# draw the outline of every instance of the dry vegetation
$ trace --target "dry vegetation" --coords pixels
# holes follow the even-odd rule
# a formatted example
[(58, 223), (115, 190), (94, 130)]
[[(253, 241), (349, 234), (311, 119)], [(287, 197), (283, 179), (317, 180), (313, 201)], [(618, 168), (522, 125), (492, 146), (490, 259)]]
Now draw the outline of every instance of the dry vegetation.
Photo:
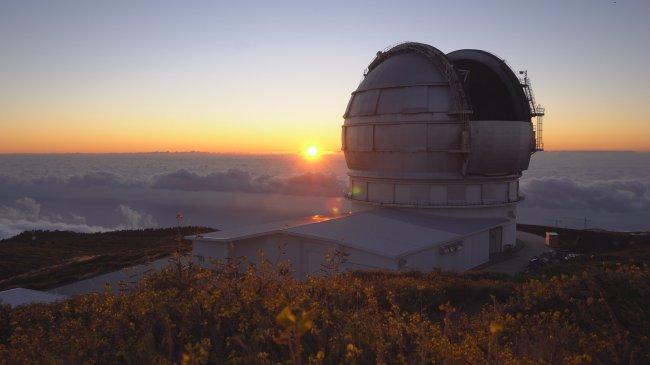
[(480, 274), (358, 272), (341, 274), (332, 266), (326, 276), (302, 281), (293, 280), (289, 266), (266, 264), (254, 267), (232, 262), (218, 263), (210, 270), (176, 264), (145, 279), (132, 292), (87, 295), (54, 305), (33, 305), (14, 309), (0, 308), (0, 362), (15, 363), (169, 363), (197, 364), (214, 363), (300, 363), (321, 364), (344, 363), (440, 363), (499, 364), (612, 363), (641, 364), (650, 362), (650, 287), (650, 271), (647, 264), (619, 264), (603, 262), (597, 257), (576, 274), (514, 280), (503, 276)]
[(34, 289), (46, 289), (89, 277), (150, 261), (179, 252), (188, 252), (191, 247), (190, 242), (179, 239), (179, 236), (201, 233), (215, 230), (203, 227), (184, 227), (179, 228), (129, 230), (95, 233), (80, 233), (64, 231), (27, 231), (13, 237), (0, 241), (0, 290), (16, 287), (24, 287)]

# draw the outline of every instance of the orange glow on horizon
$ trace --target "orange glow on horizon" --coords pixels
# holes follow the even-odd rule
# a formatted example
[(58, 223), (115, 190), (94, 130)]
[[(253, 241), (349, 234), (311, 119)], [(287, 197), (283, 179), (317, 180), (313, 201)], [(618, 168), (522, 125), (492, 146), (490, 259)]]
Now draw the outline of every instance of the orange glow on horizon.
[[(32, 110), (26, 108), (23, 115), (16, 113), (7, 118), (0, 117), (0, 153), (130, 153), (163, 151), (180, 152), (197, 151), (211, 153), (260, 154), (273, 153), (294, 153), (298, 151), (305, 161), (317, 161), (327, 153), (340, 151), (340, 126), (343, 122), (336, 109), (299, 128), (295, 128), (295, 120), (289, 117), (285, 120), (279, 116), (275, 119), (229, 115), (221, 117), (180, 120), (173, 116), (147, 117), (134, 114), (118, 114), (94, 115), (80, 113), (74, 117), (65, 117), (63, 112), (54, 113), (46, 119), (31, 115)], [(639, 117), (630, 116), (618, 122), (612, 116), (604, 115), (598, 118), (588, 118), (565, 108), (562, 116), (550, 115), (544, 121), (544, 142), (546, 151), (637, 151), (650, 152), (650, 126)]]
[(305, 148), (304, 146), (302, 150), (302, 155), (303, 159), (309, 162), (314, 162), (318, 160), (322, 157), (323, 153), (316, 144), (307, 144)]

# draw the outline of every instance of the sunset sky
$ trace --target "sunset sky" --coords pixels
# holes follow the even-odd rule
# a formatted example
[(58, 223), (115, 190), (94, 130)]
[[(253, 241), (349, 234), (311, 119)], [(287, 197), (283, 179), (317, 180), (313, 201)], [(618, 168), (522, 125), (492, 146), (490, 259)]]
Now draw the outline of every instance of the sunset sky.
[(427, 43), (447, 52), (462, 48), (482, 48), (505, 58), (514, 70), (528, 69), (537, 99), (547, 108), (544, 134), (547, 150), (627, 150), (650, 151), (650, 126), (644, 109), (650, 101), (650, 1), (496, 1), (424, 1), (320, 2), (176, 1), (54, 1), (9, 0), (0, 2), (0, 153), (29, 152), (145, 152), (149, 151), (264, 152), (297, 152), (312, 144), (328, 152), (340, 149), (340, 127), (347, 101), (376, 52), (392, 44), (406, 40)]

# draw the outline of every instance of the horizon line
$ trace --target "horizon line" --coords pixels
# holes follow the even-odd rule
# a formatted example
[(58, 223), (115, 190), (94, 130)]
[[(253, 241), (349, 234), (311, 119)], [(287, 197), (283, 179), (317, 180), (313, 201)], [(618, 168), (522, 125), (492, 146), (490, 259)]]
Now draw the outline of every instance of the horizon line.
[[(202, 151), (196, 150), (182, 151), (135, 151), (113, 152), (82, 152), (78, 151), (62, 152), (0, 152), (0, 155), (86, 155), (133, 154), (208, 154), (231, 155), (281, 155), (302, 154), (298, 151), (280, 151), (258, 152), (226, 151)], [(574, 150), (566, 149), (558, 149), (556, 150), (548, 150), (538, 151), (535, 153), (544, 152), (581, 152), (602, 153), (606, 152), (613, 153), (650, 153), (650, 150), (590, 150), (578, 149)], [(340, 154), (344, 152), (339, 150), (337, 151), (322, 151), (321, 154), (325, 155)]]

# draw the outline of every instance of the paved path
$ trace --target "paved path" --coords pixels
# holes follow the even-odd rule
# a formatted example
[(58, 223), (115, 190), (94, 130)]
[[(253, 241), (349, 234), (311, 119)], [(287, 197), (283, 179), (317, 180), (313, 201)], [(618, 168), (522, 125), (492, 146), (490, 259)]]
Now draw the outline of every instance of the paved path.
[(484, 271), (503, 273), (512, 275), (525, 269), (530, 259), (546, 251), (548, 251), (548, 247), (545, 246), (544, 237), (521, 231), (517, 231), (517, 239), (518, 239), (524, 242), (524, 247), (519, 251), (513, 254), (513, 257), (508, 259), (483, 268)]
[(114, 294), (119, 288), (120, 282), (124, 282), (128, 286), (135, 284), (145, 275), (151, 272), (159, 271), (168, 266), (170, 257), (165, 257), (155, 261), (107, 273), (47, 290), (51, 293), (66, 295), (70, 296), (91, 293), (101, 293), (105, 291), (105, 284), (110, 284)]

